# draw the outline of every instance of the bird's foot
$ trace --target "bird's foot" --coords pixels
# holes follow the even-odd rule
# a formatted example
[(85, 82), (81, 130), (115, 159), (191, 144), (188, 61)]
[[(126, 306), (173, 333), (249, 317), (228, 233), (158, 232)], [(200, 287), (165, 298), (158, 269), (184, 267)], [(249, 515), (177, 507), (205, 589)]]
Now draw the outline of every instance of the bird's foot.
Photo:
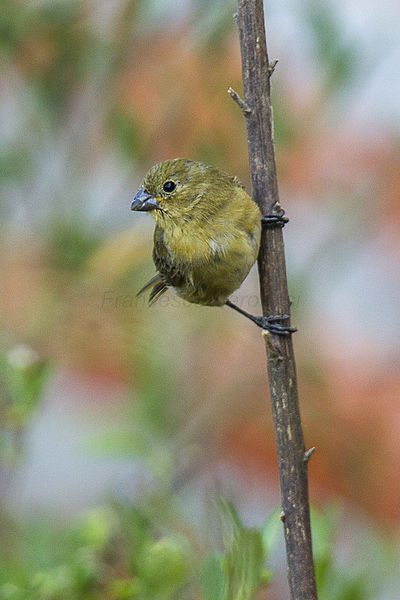
[(280, 324), (276, 322), (284, 319), (288, 319), (290, 315), (286, 315), (263, 316), (253, 316), (253, 322), (263, 329), (269, 331), (270, 333), (282, 335), (290, 335), (298, 330), (294, 327), (286, 326)]
[(284, 212), (283, 209), (280, 213), (268, 215), (263, 215), (261, 218), (262, 224), (266, 227), (272, 227), (276, 226), (280, 227), (284, 227), (289, 220), (288, 218), (284, 216)]
[(263, 329), (268, 331), (271, 333), (281, 335), (290, 335), (298, 330), (294, 327), (286, 326), (282, 325), (276, 322), (282, 320), (289, 319), (291, 315), (285, 314), (281, 315), (265, 316), (255, 316), (251, 314), (234, 304), (230, 300), (226, 300), (226, 305), (238, 312), (250, 320)]

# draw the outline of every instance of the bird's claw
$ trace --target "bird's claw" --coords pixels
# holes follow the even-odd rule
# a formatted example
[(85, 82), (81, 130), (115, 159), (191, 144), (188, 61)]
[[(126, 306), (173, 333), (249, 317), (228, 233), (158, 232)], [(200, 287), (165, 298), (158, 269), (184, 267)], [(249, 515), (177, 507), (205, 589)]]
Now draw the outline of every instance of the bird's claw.
[(275, 322), (277, 321), (289, 318), (289, 315), (282, 315), (266, 316), (256, 317), (254, 322), (260, 327), (268, 331), (273, 334), (282, 335), (290, 335), (298, 330), (295, 327), (285, 326)]
[(275, 227), (273, 226), (283, 227), (289, 222), (288, 218), (284, 216), (284, 212), (283, 209), (280, 213), (268, 215), (263, 215), (261, 218), (262, 224), (266, 227)]

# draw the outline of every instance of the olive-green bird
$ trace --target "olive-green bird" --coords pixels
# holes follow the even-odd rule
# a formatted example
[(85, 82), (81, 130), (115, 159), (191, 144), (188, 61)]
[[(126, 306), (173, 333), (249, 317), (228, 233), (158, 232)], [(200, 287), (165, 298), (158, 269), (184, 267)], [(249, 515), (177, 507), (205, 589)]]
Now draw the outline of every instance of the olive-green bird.
[(149, 302), (154, 302), (171, 286), (181, 298), (193, 303), (210, 306), (228, 305), (249, 318), (258, 325), (275, 333), (285, 333), (287, 328), (270, 322), (283, 317), (255, 317), (231, 303), (228, 298), (243, 282), (257, 258), (260, 243), (261, 227), (261, 216), (258, 206), (249, 196), (237, 178), (200, 162), (177, 158), (154, 165), (148, 172), (131, 205), (131, 209), (137, 211), (148, 211), (155, 220), (153, 259), (158, 273), (140, 290), (139, 294), (151, 287)]

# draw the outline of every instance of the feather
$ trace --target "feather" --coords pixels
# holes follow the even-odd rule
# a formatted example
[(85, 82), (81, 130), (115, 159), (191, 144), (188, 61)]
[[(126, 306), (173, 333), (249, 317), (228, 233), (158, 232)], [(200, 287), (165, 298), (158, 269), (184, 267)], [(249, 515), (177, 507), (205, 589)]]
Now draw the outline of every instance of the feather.
[(160, 274), (157, 274), (149, 280), (140, 290), (136, 295), (138, 296), (152, 287), (149, 298), (149, 305), (151, 305), (158, 300), (159, 297), (167, 290), (168, 286), (162, 278)]
[(155, 285), (152, 290), (149, 297), (149, 305), (151, 305), (159, 299), (159, 297), (167, 291), (168, 287), (163, 281), (161, 281)]
[(150, 279), (137, 293), (136, 296), (138, 296), (140, 295), (154, 285), (161, 282), (161, 277), (159, 273), (158, 273)]

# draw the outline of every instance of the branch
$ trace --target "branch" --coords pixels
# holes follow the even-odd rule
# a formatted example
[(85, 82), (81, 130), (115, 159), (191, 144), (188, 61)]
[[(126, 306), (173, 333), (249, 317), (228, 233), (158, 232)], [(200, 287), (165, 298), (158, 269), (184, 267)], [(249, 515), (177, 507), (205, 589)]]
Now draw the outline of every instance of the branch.
[[(290, 301), (288, 292), (282, 226), (283, 219), (270, 220), (272, 216), (283, 215), (279, 202), (273, 135), (272, 110), (270, 100), (270, 77), (277, 62), (269, 64), (266, 46), (263, 6), (263, 0), (238, 0), (238, 22), (240, 38), (244, 100), (240, 103), (234, 98), (241, 107), (251, 107), (251, 112), (245, 112), (253, 198), (259, 206), (268, 226), (263, 227), (258, 263), (261, 299), (264, 315), (279, 315), (290, 314)], [(307, 465), (312, 452), (305, 449), (298, 399), (295, 360), (291, 335), (277, 335), (264, 331), (268, 368), (269, 382), (276, 439), (280, 480), (282, 513), (288, 565), (288, 575), (291, 600), (317, 600), (312, 551), (308, 494)]]
[(251, 110), (251, 109), (243, 100), (232, 87), (228, 87), (228, 92), (232, 98), (242, 111), (244, 115), (246, 117), (250, 115), (252, 111)]

